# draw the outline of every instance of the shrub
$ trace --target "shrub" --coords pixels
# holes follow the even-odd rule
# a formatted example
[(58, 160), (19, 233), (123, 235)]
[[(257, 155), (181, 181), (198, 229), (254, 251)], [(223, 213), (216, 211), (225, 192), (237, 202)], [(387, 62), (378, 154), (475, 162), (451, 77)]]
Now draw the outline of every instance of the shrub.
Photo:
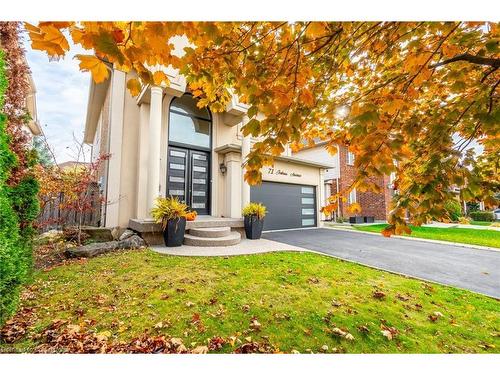
[(337, 223), (343, 223), (347, 221), (348, 220), (344, 217), (340, 216), (338, 216), (336, 220)]
[(181, 218), (186, 216), (188, 212), (188, 206), (184, 203), (180, 201), (177, 197), (158, 197), (155, 202), (155, 207), (151, 210), (151, 214), (153, 218), (157, 223), (161, 223), (165, 230), (168, 220)]
[(486, 211), (477, 211), (473, 212), (470, 212), (469, 216), (475, 221), (490, 221), (490, 222), (494, 221), (494, 216), (492, 212)]
[(452, 221), (458, 221), (459, 217), (463, 216), (462, 215), (462, 209), (460, 204), (458, 201), (451, 199), (452, 200), (448, 200), (445, 204), (445, 210), (447, 211), (448, 215)]
[(470, 224), (470, 218), (466, 217), (462, 217), (464, 216), (460, 217), (459, 216), (458, 222), (461, 224)]
[(256, 216), (259, 220), (265, 217), (266, 213), (266, 207), (261, 203), (251, 202), (243, 208), (242, 213), (243, 216)]
[[(5, 130), (6, 122), (6, 116), (0, 112), (0, 326), (14, 311), (18, 298), (20, 286), (26, 275), (27, 270), (22, 260), (22, 249), (20, 248), (19, 231), (17, 216), (13, 209), (11, 202), (9, 189), (6, 183), (12, 169), (16, 164), (16, 158), (8, 146), (8, 137)], [(3, 96), (6, 89), (7, 83), (5, 76), (5, 66), (3, 56), (3, 51), (0, 50), (0, 109), (3, 108)]]

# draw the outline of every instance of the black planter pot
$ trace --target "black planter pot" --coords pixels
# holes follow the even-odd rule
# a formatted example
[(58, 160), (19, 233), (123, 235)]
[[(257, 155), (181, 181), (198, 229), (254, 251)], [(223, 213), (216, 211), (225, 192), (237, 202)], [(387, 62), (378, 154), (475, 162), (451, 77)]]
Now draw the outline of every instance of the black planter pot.
[(349, 217), (349, 223), (351, 224), (355, 224), (364, 223), (364, 221), (363, 217), (359, 216), (354, 216), (356, 217)]
[(244, 224), (246, 236), (249, 239), (260, 239), (262, 234), (264, 219), (258, 219), (256, 215), (252, 215), (250, 216), (245, 216), (244, 219)]
[(164, 242), (167, 247), (177, 247), (182, 245), (184, 238), (185, 231), (186, 225), (186, 218), (181, 218), (168, 220), (167, 225), (163, 232)]
[(374, 216), (364, 216), (364, 223), (374, 223)]

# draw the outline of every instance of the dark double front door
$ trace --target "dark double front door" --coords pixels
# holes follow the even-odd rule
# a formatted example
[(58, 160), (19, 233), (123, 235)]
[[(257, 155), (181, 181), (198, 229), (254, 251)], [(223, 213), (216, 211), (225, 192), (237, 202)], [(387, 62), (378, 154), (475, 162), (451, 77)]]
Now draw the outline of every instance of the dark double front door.
[(167, 164), (167, 196), (177, 197), (200, 215), (206, 215), (210, 214), (210, 172), (210, 153), (208, 152), (194, 150), (169, 146), (168, 151)]

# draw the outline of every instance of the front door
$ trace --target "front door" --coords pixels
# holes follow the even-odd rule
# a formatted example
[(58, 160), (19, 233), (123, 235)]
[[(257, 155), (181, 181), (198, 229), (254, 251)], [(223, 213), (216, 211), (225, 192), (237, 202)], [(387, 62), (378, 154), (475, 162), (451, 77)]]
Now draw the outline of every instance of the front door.
[(209, 171), (210, 161), (210, 153), (208, 152), (175, 147), (169, 147), (167, 175), (167, 196), (177, 197), (200, 215), (208, 215), (210, 212), (210, 184), (210, 175)]

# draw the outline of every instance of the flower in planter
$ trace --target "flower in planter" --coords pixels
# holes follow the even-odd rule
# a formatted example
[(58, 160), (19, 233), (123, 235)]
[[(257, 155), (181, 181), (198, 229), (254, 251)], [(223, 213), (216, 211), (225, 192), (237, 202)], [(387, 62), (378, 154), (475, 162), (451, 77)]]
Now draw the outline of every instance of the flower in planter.
[(266, 208), (263, 204), (259, 203), (252, 202), (243, 208), (242, 213), (244, 217), (244, 222), (245, 232), (247, 239), (259, 239), (261, 236), (264, 220), (266, 213)]
[(266, 207), (261, 203), (259, 203), (251, 202), (243, 208), (242, 213), (243, 217), (250, 216), (255, 216), (260, 220), (264, 218), (266, 214)]
[(172, 220), (186, 217), (188, 210), (188, 206), (184, 203), (180, 201), (177, 197), (158, 197), (155, 202), (154, 208), (151, 211), (152, 218), (158, 223), (162, 223), (162, 227), (164, 230), (169, 220)]
[(164, 241), (166, 246), (171, 247), (181, 246), (184, 239), (184, 235), (186, 224), (186, 216), (188, 212), (188, 206), (176, 197), (170, 197), (166, 198), (160, 197), (156, 199), (154, 208), (151, 211), (151, 215), (155, 221), (162, 224)]

